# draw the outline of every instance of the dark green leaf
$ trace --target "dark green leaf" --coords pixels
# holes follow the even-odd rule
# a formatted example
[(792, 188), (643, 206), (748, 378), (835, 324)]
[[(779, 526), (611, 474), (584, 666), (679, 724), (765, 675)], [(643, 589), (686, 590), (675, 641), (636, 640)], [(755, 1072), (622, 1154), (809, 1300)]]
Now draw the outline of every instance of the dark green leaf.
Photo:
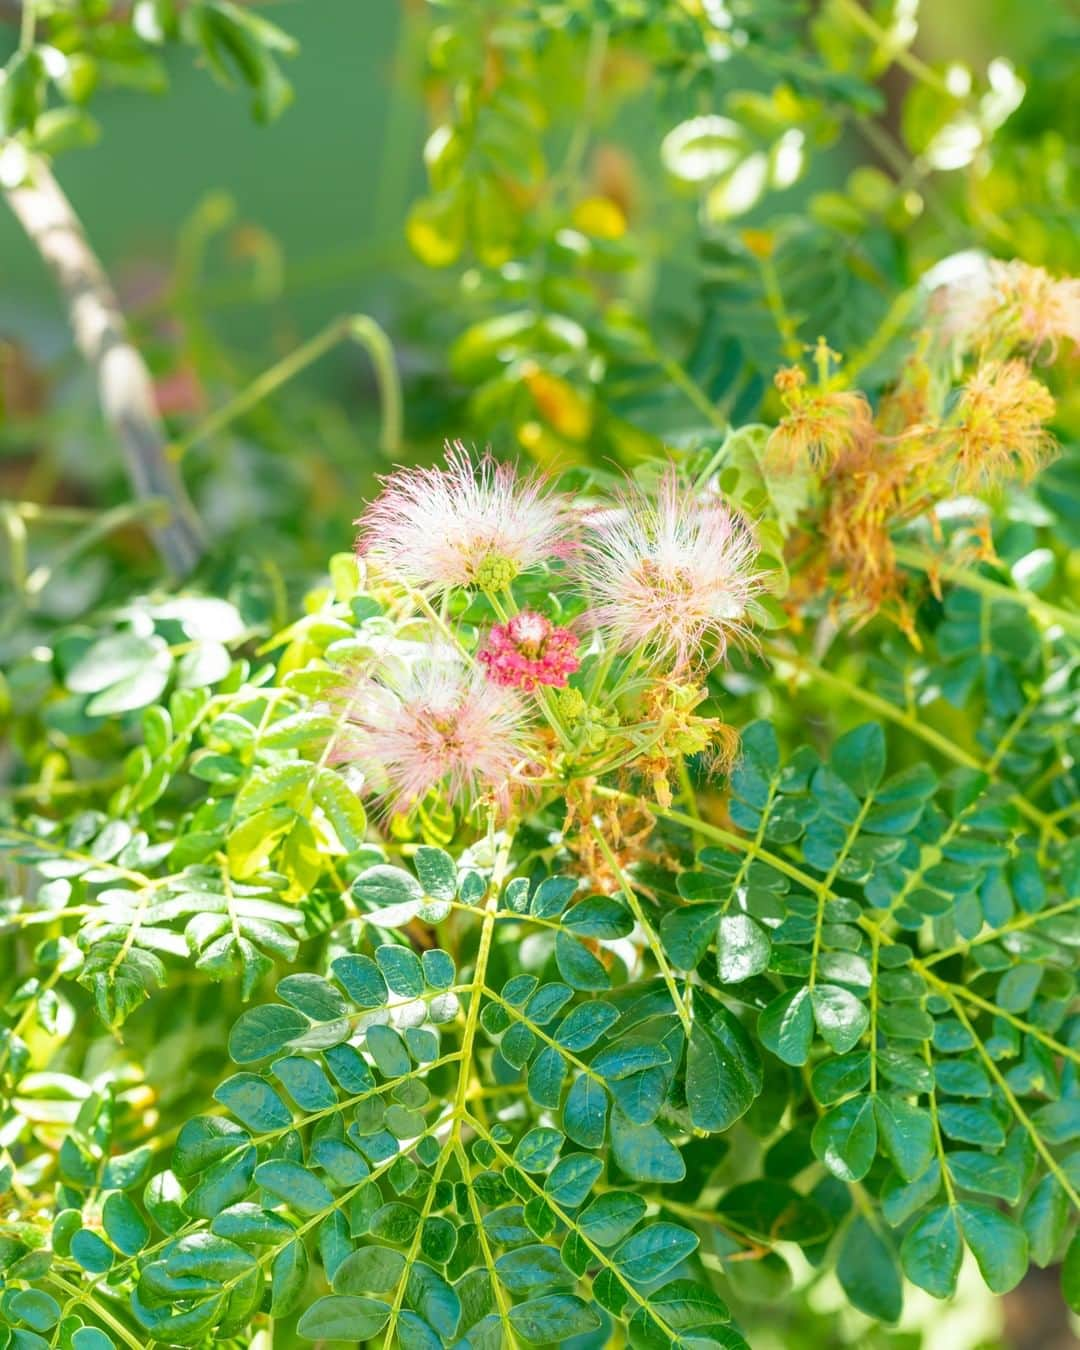
[(869, 1027), (869, 1014), (865, 1006), (850, 992), (834, 984), (817, 984), (810, 993), (814, 1017), (819, 1032), (827, 1044), (838, 1054), (844, 1054), (858, 1042)]
[(729, 914), (720, 919), (716, 936), (718, 977), (721, 984), (740, 983), (768, 969), (771, 951), (771, 943), (763, 928), (746, 914)]
[(869, 1096), (856, 1096), (832, 1108), (821, 1117), (814, 1128), (812, 1138), (814, 1153), (834, 1175), (844, 1181), (853, 1182), (861, 1180), (869, 1170), (876, 1154), (878, 1133), (873, 1098)]
[(959, 1224), (955, 1210), (947, 1205), (933, 1209), (921, 1216), (906, 1234), (901, 1245), (900, 1254), (904, 1273), (911, 1281), (937, 1298), (949, 1298), (955, 1290), (963, 1253), (963, 1246)]
[(879, 1093), (874, 1100), (877, 1126), (883, 1152), (890, 1158), (904, 1180), (911, 1181), (924, 1174), (933, 1156), (933, 1128), (929, 1113), (895, 1094)]
[(509, 1315), (515, 1333), (530, 1344), (542, 1345), (584, 1335), (597, 1329), (601, 1324), (598, 1312), (574, 1294), (554, 1294), (532, 1299), (511, 1308)]
[(296, 1332), (306, 1340), (338, 1339), (355, 1342), (373, 1337), (385, 1326), (391, 1311), (389, 1305), (369, 1298), (337, 1294), (321, 1297), (307, 1309), (299, 1320)]
[(996, 1294), (1006, 1293), (1017, 1285), (1027, 1270), (1028, 1244), (1024, 1231), (1016, 1222), (998, 1210), (979, 1204), (964, 1202), (957, 1205), (957, 1213), (964, 1238), (971, 1249), (986, 1284)]
[(864, 797), (878, 785), (884, 775), (886, 760), (885, 739), (881, 726), (876, 723), (866, 723), (845, 734), (835, 744), (829, 761), (835, 774), (860, 797)]
[(695, 996), (699, 1014), (692, 1027), (687, 1055), (686, 1094), (692, 1122), (696, 1127), (713, 1132), (723, 1132), (746, 1112), (763, 1088), (763, 1069), (758, 1051), (741, 1023), (725, 1008), (702, 993)]
[(813, 1014), (809, 988), (801, 987), (780, 995), (768, 1005), (759, 1016), (758, 1031), (764, 1046), (786, 1063), (800, 1067), (808, 1058), (813, 1036)]
[(661, 1222), (652, 1224), (622, 1242), (614, 1251), (612, 1259), (623, 1275), (634, 1284), (648, 1284), (660, 1278), (696, 1250), (699, 1241), (696, 1235), (687, 1229), (670, 1223)]
[(858, 1215), (846, 1229), (837, 1260), (837, 1278), (852, 1304), (870, 1317), (890, 1323), (899, 1320), (903, 1303), (902, 1283), (896, 1254), (885, 1238), (862, 1217)]

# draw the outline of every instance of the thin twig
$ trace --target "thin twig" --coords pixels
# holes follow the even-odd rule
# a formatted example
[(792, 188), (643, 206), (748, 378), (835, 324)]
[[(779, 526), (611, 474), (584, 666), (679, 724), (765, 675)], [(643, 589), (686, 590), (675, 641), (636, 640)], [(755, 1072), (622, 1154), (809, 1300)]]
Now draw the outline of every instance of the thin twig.
[(896, 547), (896, 559), (902, 564), (922, 572), (931, 578), (940, 577), (991, 600), (1024, 608), (1040, 622), (1048, 626), (1058, 625), (1074, 638), (1080, 637), (1080, 613), (1067, 610), (1043, 599), (1029, 590), (1020, 588), (1013, 589), (974, 570), (949, 561), (924, 548), (902, 545)]
[(347, 315), (334, 320), (323, 330), (262, 373), (246, 388), (168, 448), (169, 460), (178, 461), (194, 447), (220, 431), (231, 422), (259, 404), (340, 343), (351, 339), (365, 348), (374, 368), (381, 406), (380, 449), (391, 459), (399, 454), (402, 432), (402, 393), (392, 346), (381, 326), (367, 315)]

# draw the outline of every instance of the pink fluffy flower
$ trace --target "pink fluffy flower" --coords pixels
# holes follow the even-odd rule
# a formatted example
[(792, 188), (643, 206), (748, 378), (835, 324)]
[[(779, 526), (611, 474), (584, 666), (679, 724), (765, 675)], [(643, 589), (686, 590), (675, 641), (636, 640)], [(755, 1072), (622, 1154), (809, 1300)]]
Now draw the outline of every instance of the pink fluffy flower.
[(359, 551), (413, 587), (436, 593), (458, 586), (497, 591), (510, 583), (517, 574), (561, 552), (566, 534), (565, 504), (535, 476), (519, 478), (513, 466), (499, 464), (488, 454), (476, 461), (459, 441), (446, 447), (446, 468), (400, 469), (386, 480), (383, 491), (360, 518)]
[(703, 640), (712, 639), (722, 654), (728, 642), (748, 633), (747, 607), (762, 584), (754, 571), (755, 543), (745, 523), (716, 498), (681, 488), (673, 468), (665, 474), (655, 494), (636, 488), (623, 495), (620, 509), (590, 516), (576, 567), (591, 601), (586, 620), (622, 651), (644, 644), (655, 654), (680, 667), (697, 662)]
[(1007, 329), (1011, 324), (1021, 344), (1036, 354), (1055, 359), (1061, 342), (1069, 343), (1073, 349), (1080, 347), (1080, 278), (1054, 277), (1044, 269), (1020, 261), (1002, 262), (996, 260), (989, 264), (999, 307), (998, 322)]
[(519, 688), (532, 693), (539, 685), (565, 686), (569, 675), (578, 670), (580, 662), (576, 654), (578, 639), (569, 629), (554, 626), (545, 616), (533, 611), (524, 611), (510, 619), (506, 624), (493, 626), (485, 648), (477, 655), (490, 677), (497, 685)]
[(468, 670), (452, 657), (419, 662), (399, 678), (383, 675), (365, 678), (347, 692), (347, 729), (337, 758), (357, 764), (391, 813), (408, 811), (434, 789), (441, 789), (455, 806), (468, 807), (488, 796), (504, 811), (509, 805), (512, 785), (532, 764), (526, 708), (514, 693), (491, 684), (478, 669)]
[(991, 259), (975, 250), (954, 254), (926, 272), (922, 282), (929, 294), (930, 313), (941, 336), (963, 351), (981, 350), (996, 358), (1020, 348), (1034, 357), (1055, 360), (1063, 343), (1080, 350), (1080, 278), (1054, 276), (1042, 268), (1018, 260), (1006, 261)]

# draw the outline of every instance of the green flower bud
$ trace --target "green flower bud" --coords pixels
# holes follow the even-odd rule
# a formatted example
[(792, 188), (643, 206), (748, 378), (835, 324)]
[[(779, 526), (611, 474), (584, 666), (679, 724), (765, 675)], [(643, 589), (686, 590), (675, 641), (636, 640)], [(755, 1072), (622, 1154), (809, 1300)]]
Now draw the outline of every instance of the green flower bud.
[(584, 715), (586, 708), (586, 702), (584, 697), (578, 689), (568, 686), (559, 690), (556, 699), (558, 713), (564, 720), (571, 723), (577, 721)]
[(507, 589), (519, 573), (517, 564), (507, 557), (497, 554), (492, 554), (485, 557), (475, 569), (475, 584), (486, 593), (492, 594)]

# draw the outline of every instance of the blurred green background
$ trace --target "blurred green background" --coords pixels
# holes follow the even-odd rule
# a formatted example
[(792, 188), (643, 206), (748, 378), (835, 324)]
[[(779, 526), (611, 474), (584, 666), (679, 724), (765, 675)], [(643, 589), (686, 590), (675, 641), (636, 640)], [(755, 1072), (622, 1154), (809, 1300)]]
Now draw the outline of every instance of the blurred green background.
[[(306, 333), (342, 312), (387, 304), (388, 273), (404, 255), (400, 226), (408, 201), (424, 181), (420, 153), (425, 133), (423, 109), (405, 74), (407, 32), (401, 7), (392, 0), (284, 0), (266, 10), (299, 40), (299, 53), (287, 64), (296, 99), (286, 114), (270, 125), (259, 125), (248, 114), (244, 101), (211, 81), (186, 50), (168, 54), (169, 96), (149, 99), (139, 90), (103, 90), (93, 108), (102, 129), (101, 144), (65, 155), (58, 172), (105, 266), (124, 284), (142, 261), (172, 257), (184, 226), (211, 191), (220, 190), (235, 201), (237, 217), (266, 231), (280, 250), (286, 269), (286, 304), (276, 318)], [(36, 314), (61, 318), (52, 283), (9, 212), (0, 213), (0, 257), (4, 258), (2, 303), (5, 324), (23, 324)], [(223, 283), (206, 305), (221, 316), (231, 337), (267, 342), (265, 315), (253, 316), (243, 285)], [(0, 43), (11, 44), (13, 28), (0, 28)]]
[[(425, 267), (408, 246), (403, 228), (411, 205), (427, 190), (422, 150), (431, 124), (446, 116), (447, 96), (426, 67), (430, 30), (454, 11), (410, 0), (278, 0), (259, 9), (297, 39), (298, 53), (282, 63), (296, 93), (292, 107), (268, 126), (249, 117), (245, 92), (220, 88), (187, 47), (163, 51), (170, 87), (165, 98), (103, 87), (92, 99), (102, 141), (60, 156), (56, 172), (116, 285), (157, 380), (164, 413), (180, 435), (342, 314), (369, 313), (391, 334), (406, 393), (404, 458), (431, 457), (444, 437), (457, 435), (573, 464), (576, 446), (538, 426), (511, 347), (496, 354), (507, 378), (463, 377), (452, 347), (465, 326), (520, 306), (522, 289), (507, 268), (468, 254), (449, 269)], [(725, 106), (745, 88), (762, 97), (775, 77), (738, 54), (692, 82), (672, 63), (653, 84), (648, 52), (613, 58), (578, 192), (627, 193), (631, 231), (606, 276), (585, 280), (549, 255), (561, 221), (538, 216), (534, 233), (519, 242), (524, 277), (546, 277), (541, 307), (607, 321), (612, 301), (644, 320), (657, 350), (649, 378), (612, 360), (610, 331), (599, 336), (615, 416), (587, 454), (626, 465), (683, 422), (688, 408), (664, 362), (681, 362), (709, 398), (740, 421), (757, 414), (781, 353), (755, 276), (750, 308), (741, 307), (754, 261), (745, 251), (728, 267), (740, 226), (783, 231), (823, 189), (843, 212), (851, 168), (885, 162), (858, 134), (858, 115), (821, 137), (799, 182), (767, 197), (724, 235), (700, 228), (693, 191), (673, 191), (658, 164), (661, 139), (682, 117)], [(187, 456), (184, 469), (214, 536), (263, 552), (272, 534), (276, 561), (316, 567), (327, 552), (348, 544), (351, 520), (386, 459), (376, 450), (377, 393), (368, 356), (354, 345), (336, 344), (276, 396)], [(6, 496), (46, 500), (58, 491), (86, 504), (124, 500), (115, 452), (95, 418), (91, 384), (71, 350), (66, 320), (52, 282), (8, 211), (0, 211), (0, 343), (8, 343), (17, 388), (0, 399), (0, 488)], [(823, 228), (776, 261), (796, 318), (828, 294), (829, 314), (808, 316), (803, 341), (827, 326), (830, 341), (849, 350), (884, 311), (889, 295), (940, 254), (973, 242), (963, 229), (942, 235), (929, 210), (883, 231), (871, 213), (859, 238)], [(1070, 128), (1060, 97), (1078, 38), (1066, 6), (954, 0), (924, 7), (916, 50), (924, 61), (965, 60), (982, 82), (988, 60), (1005, 52), (1022, 71), (1030, 61), (1053, 78), (1032, 80), (1011, 125), (1028, 124), (1027, 139)], [(581, 117), (584, 52), (548, 63), (539, 76), (552, 167), (557, 165)], [(880, 86), (884, 124), (900, 139), (897, 112), (907, 77), (887, 64), (847, 73)], [(558, 353), (545, 369), (588, 398), (596, 379), (590, 350), (576, 362)], [(750, 375), (736, 377), (733, 343), (753, 346)], [(268, 528), (294, 515), (303, 501), (306, 530)], [(941, 194), (964, 195), (960, 175), (942, 175)], [(16, 28), (0, 23), (0, 58), (14, 46)], [(478, 4), (475, 13), (500, 17), (518, 7)]]

